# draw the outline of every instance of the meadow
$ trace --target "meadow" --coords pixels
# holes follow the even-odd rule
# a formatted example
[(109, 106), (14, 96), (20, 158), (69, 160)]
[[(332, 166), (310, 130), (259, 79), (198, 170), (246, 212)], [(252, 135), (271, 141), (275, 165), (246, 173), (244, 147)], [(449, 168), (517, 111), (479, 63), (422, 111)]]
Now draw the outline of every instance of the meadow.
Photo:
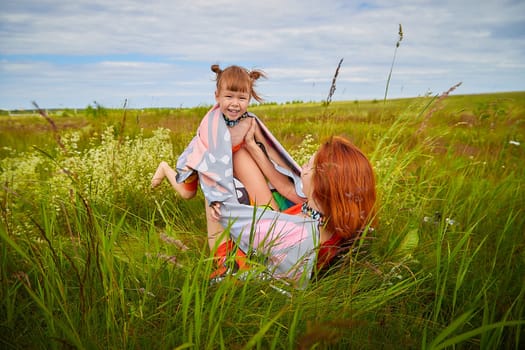
[(313, 280), (306, 289), (296, 290), (283, 281), (258, 278), (257, 274), (241, 280), (233, 277), (212, 285), (208, 277), (213, 268), (207, 247), (203, 197), (182, 201), (166, 183), (152, 191), (149, 182), (160, 160), (173, 164), (192, 137), (209, 105), (193, 108), (128, 110), (91, 106), (82, 110), (49, 111), (47, 119), (35, 112), (0, 117), (0, 347), (11, 349), (315, 349), (524, 349), (525, 307), (525, 92), (470, 95), (450, 93), (381, 101), (344, 101), (255, 105), (249, 109), (260, 117), (301, 165), (324, 139), (333, 134), (347, 136), (369, 156), (375, 168), (379, 199), (377, 229), (325, 277)]

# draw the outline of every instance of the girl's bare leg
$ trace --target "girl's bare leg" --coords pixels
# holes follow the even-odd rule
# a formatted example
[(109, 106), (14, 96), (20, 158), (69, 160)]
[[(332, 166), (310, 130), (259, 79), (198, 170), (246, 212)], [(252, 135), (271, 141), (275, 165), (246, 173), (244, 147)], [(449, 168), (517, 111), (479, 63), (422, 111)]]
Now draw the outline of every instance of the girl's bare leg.
[(224, 229), (220, 223), (220, 222), (214, 219), (211, 214), (212, 210), (207, 200), (205, 200), (205, 204), (207, 227), (207, 234), (209, 247), (211, 252), (213, 253), (217, 247), (228, 240), (228, 237), (224, 237), (223, 233)]
[(275, 210), (279, 209), (271, 192), (267, 181), (257, 164), (246, 149), (242, 148), (233, 154), (233, 164), (234, 176), (238, 178), (245, 186), (250, 197), (255, 202), (254, 205), (269, 205)]
[[(172, 168), (163, 160), (159, 165), (151, 181), (151, 187), (154, 188), (160, 185), (165, 178), (167, 178), (171, 185), (179, 194), (182, 198), (186, 199), (190, 199), (194, 197), (197, 191), (196, 186), (188, 186), (188, 184), (182, 183), (178, 183), (176, 180), (176, 171)], [(194, 180), (197, 181), (197, 179)]]

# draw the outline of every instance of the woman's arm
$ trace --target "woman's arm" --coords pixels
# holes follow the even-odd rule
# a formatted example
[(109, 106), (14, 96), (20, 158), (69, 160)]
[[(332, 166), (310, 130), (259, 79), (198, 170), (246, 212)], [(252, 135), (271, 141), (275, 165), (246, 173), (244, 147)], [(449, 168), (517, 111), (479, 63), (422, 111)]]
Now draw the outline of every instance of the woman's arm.
[(255, 125), (255, 129), (254, 134), (255, 140), (263, 146), (269, 159), (278, 165), (291, 171), (293, 171), (283, 158), (280, 153), (276, 151), (274, 147), (269, 144), (263, 134), (259, 125), (255, 122), (251, 123)]
[(255, 120), (251, 120), (251, 125), (245, 137), (245, 147), (253, 159), (264, 175), (281, 195), (295, 203), (300, 203), (304, 201), (304, 199), (297, 195), (294, 184), (289, 177), (276, 170), (274, 165), (257, 143), (256, 138), (257, 126)]

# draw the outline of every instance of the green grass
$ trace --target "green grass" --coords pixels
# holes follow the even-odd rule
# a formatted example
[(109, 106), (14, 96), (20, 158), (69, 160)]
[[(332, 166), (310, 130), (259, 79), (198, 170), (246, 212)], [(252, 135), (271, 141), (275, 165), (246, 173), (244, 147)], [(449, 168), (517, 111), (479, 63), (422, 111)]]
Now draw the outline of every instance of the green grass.
[(303, 290), (293, 290), (281, 281), (265, 281), (250, 275), (245, 281), (233, 279), (210, 285), (208, 277), (213, 265), (208, 253), (202, 195), (188, 201), (179, 199), (166, 183), (154, 192), (148, 188), (150, 179), (160, 159), (172, 163), (194, 134), (206, 108), (149, 110), (89, 110), (49, 115), (56, 122), (64, 149), (58, 147), (51, 129), (40, 116), (0, 116), (1, 223), (0, 228), (0, 344), (2, 348), (235, 349), (385, 348), (460, 349), (518, 349), (523, 347), (525, 296), (525, 211), (525, 122), (525, 92), (449, 97), (441, 100), (431, 97), (381, 101), (332, 102), (328, 107), (313, 103), (255, 106), (250, 109), (260, 117), (298, 161), (306, 159), (322, 139), (334, 133), (349, 136), (370, 157), (376, 171), (380, 201), (378, 229), (343, 266)]

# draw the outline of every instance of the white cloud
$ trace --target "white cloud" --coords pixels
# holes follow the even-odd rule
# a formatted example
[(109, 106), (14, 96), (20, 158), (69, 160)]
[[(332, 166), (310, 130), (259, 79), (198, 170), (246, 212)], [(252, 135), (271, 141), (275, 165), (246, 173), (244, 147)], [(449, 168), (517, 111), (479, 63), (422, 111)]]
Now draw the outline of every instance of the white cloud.
[(525, 78), (523, 59), (525, 52), (525, 4), (521, 1), (474, 0), (452, 1), (381, 0), (364, 2), (337, 0), (306, 0), (251, 2), (235, 0), (180, 0), (144, 2), (123, 0), (105, 1), (21, 0), (0, 4), (0, 108), (16, 108), (39, 95), (49, 104), (84, 106), (94, 99), (115, 106), (128, 96), (134, 96), (144, 104), (152, 103), (151, 96), (163, 96), (162, 101), (156, 103), (192, 105), (213, 102), (213, 85), (210, 63), (240, 64), (250, 68), (262, 68), (270, 78), (259, 83), (261, 93), (275, 101), (325, 99), (338, 60), (344, 57), (335, 98), (382, 98), (398, 35), (398, 23), (403, 25), (404, 37), (398, 50), (392, 79), (391, 96), (414, 96), (432, 90), (444, 89), (460, 80), (465, 81), (457, 93), (503, 90), (523, 90)]

